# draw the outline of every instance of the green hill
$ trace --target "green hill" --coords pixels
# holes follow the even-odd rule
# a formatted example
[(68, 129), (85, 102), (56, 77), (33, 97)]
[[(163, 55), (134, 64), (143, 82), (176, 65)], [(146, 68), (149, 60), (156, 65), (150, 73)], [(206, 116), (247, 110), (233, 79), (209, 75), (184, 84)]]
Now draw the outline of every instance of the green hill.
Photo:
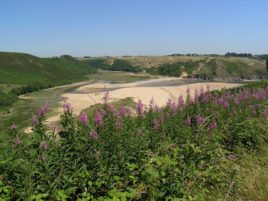
[(22, 84), (26, 85), (36, 83), (44, 84), (48, 85), (58, 85), (70, 83), (87, 79), (86, 78), (85, 75), (97, 71), (94, 69), (90, 68), (87, 64), (76, 59), (70, 56), (65, 56), (50, 58), (41, 58), (27, 54), (21, 53), (14, 53), (0, 52), (0, 84)]
[[(143, 70), (149, 73), (154, 74), (164, 75), (171, 76), (184, 76), (208, 79), (231, 79), (244, 78), (246, 79), (263, 78), (267, 77), (267, 73), (266, 68), (265, 61), (261, 58), (230, 57), (222, 56), (135, 56), (129, 56), (125, 57), (115, 57), (93, 58), (87, 58), (82, 60), (94, 68), (101, 68), (107, 70), (120, 70), (136, 72), (132, 69), (137, 69), (137, 71)], [(124, 68), (120, 64), (124, 64)]]

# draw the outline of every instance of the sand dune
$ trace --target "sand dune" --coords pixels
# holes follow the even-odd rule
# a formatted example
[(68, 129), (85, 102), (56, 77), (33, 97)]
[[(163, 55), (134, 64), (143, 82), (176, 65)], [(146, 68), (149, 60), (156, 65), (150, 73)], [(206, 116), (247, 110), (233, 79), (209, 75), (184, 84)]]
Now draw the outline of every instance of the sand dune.
[[(159, 106), (163, 106), (169, 98), (177, 98), (181, 95), (186, 96), (186, 91), (189, 87), (192, 95), (196, 89), (198, 90), (202, 88), (206, 89), (208, 84), (211, 90), (216, 90), (224, 88), (230, 88), (239, 86), (241, 84), (221, 83), (200, 83), (178, 86), (154, 87), (138, 87), (133, 85), (133, 82), (131, 86), (117, 89), (110, 91), (111, 102), (117, 100), (124, 98), (131, 97), (136, 101), (140, 99), (143, 103), (148, 105), (153, 97), (156, 102), (157, 102)], [(67, 93), (63, 94), (63, 96), (67, 102), (71, 103), (75, 111), (78, 112), (88, 107), (97, 103), (103, 103), (102, 97), (103, 99), (103, 92), (99, 92), (97, 93)], [(85, 88), (89, 89), (89, 86), (84, 86), (80, 88), (81, 92), (85, 92), (84, 90)], [(106, 85), (107, 90), (112, 89)], [(93, 86), (96, 88), (96, 85)]]
[[(133, 98), (135, 102), (140, 99), (144, 104), (148, 105), (153, 97), (155, 101), (159, 106), (163, 106), (169, 98), (177, 98), (181, 95), (186, 96), (186, 92), (189, 87), (192, 96), (194, 95), (194, 91), (202, 88), (206, 90), (207, 86), (209, 86), (211, 90), (217, 90), (225, 88), (231, 88), (240, 86), (240, 84), (226, 83), (205, 82), (188, 84), (186, 83), (191, 81), (180, 78), (160, 78), (151, 80), (141, 81), (131, 83), (115, 84), (111, 84), (103, 82), (93, 83), (88, 83), (75, 89), (74, 91), (65, 93), (61, 96), (65, 99), (65, 101), (71, 104), (76, 114), (79, 114), (79, 112), (89, 107), (98, 103), (102, 103), (103, 99), (104, 91), (107, 90), (109, 91), (110, 101), (114, 101), (129, 97)], [(55, 122), (59, 120), (62, 112), (62, 108), (54, 109), (58, 114), (48, 118), (47, 122)], [(30, 132), (32, 128), (28, 127), (24, 132)], [(165, 86), (168, 82), (168, 84), (172, 83), (172, 86)], [(178, 83), (177, 85), (173, 86), (174, 84)]]

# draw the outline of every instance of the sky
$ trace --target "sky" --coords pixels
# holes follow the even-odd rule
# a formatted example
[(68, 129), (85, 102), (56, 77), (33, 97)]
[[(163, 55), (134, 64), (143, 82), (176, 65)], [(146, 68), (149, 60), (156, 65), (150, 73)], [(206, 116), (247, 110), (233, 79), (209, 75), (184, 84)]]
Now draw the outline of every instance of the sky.
[(19, 52), (26, 52), (40, 57), (57, 56), (65, 54), (76, 56), (111, 56), (134, 55), (164, 55), (176, 53), (223, 54), (229, 51), (258, 54), (268, 53), (268, 0), (262, 0), (0, 0), (0, 51)]

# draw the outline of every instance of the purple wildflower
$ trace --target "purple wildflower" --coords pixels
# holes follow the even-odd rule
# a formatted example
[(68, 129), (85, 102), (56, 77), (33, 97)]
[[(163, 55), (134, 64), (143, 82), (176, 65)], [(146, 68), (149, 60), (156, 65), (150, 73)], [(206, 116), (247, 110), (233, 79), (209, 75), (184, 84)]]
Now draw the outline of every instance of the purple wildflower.
[(81, 112), (79, 116), (80, 122), (85, 125), (88, 123), (88, 117), (85, 113)]
[(179, 97), (178, 104), (179, 108), (180, 107), (184, 106), (185, 103), (184, 98), (181, 94)]
[(104, 103), (107, 103), (109, 99), (109, 91), (107, 89), (104, 93), (104, 95), (103, 99)]
[(108, 110), (110, 113), (114, 113), (115, 111), (114, 107), (110, 104), (108, 104)]
[(236, 159), (236, 155), (235, 154), (231, 154), (227, 156), (228, 160), (235, 160)]
[(191, 126), (191, 119), (189, 115), (188, 115), (185, 121), (186, 126)]
[(16, 147), (22, 143), (22, 142), (18, 135), (17, 135), (14, 142), (14, 146)]
[(140, 117), (144, 117), (145, 111), (145, 107), (143, 103), (142, 104), (141, 100), (138, 100), (137, 104), (136, 105), (136, 111), (138, 116)]
[(92, 130), (89, 135), (90, 135), (90, 136), (93, 140), (97, 140), (99, 137), (98, 133), (94, 130)]
[(38, 114), (39, 116), (43, 116), (49, 111), (48, 108), (48, 104), (45, 104), (45, 105), (38, 109)]
[(72, 109), (71, 104), (66, 102), (64, 102), (63, 107), (65, 113), (68, 112), (70, 112)]
[(44, 141), (42, 141), (39, 146), (40, 150), (47, 150), (48, 148), (48, 143)]
[(130, 111), (128, 110), (130, 109), (124, 106), (121, 106), (118, 111), (118, 115), (122, 117), (128, 116)]
[(215, 120), (212, 120), (209, 125), (209, 129), (212, 130), (214, 130), (217, 126), (217, 124)]
[(51, 122), (50, 127), (50, 128), (54, 134), (55, 130), (56, 132), (56, 122)]
[(206, 119), (202, 116), (200, 115), (199, 114), (196, 118), (197, 125), (201, 125), (204, 124), (205, 120)]
[(159, 110), (159, 108), (157, 104), (154, 99), (153, 97), (150, 102), (150, 110), (153, 112), (158, 112)]
[(103, 118), (105, 113), (103, 112), (105, 111), (100, 110), (98, 111), (97, 112), (94, 118), (94, 122), (100, 127), (102, 127), (104, 124)]
[(17, 126), (15, 122), (13, 122), (12, 126), (11, 124), (11, 129), (14, 130), (18, 127)]

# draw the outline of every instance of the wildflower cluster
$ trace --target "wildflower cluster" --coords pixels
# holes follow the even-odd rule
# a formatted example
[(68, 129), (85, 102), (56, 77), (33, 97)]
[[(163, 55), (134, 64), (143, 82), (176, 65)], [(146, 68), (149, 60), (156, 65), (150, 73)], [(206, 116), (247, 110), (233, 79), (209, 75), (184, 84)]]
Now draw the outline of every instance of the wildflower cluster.
[[(40, 196), (44, 199), (51, 200), (58, 200), (60, 195), (72, 200), (80, 199), (91, 200), (97, 199), (104, 200), (112, 199), (117, 200), (161, 200), (165, 198), (169, 200), (190, 198), (197, 200), (201, 197), (205, 197), (208, 191), (214, 189), (222, 189), (226, 193), (234, 175), (234, 171), (228, 164), (233, 163), (240, 158), (241, 151), (256, 150), (261, 143), (265, 143), (263, 133), (268, 133), (263, 128), (267, 120), (268, 109), (267, 105), (268, 97), (268, 87), (256, 84), (251, 87), (243, 87), (231, 90), (215, 91), (210, 91), (209, 87), (195, 91), (193, 97), (190, 96), (191, 92), (188, 88), (186, 98), (180, 96), (176, 99), (169, 99), (164, 107), (159, 107), (153, 98), (147, 107), (140, 99), (134, 109), (122, 105), (117, 111), (109, 102), (109, 93), (105, 92), (103, 107), (91, 116), (82, 111), (78, 116), (74, 115), (70, 104), (64, 102), (61, 120), (62, 127), (56, 137), (51, 134), (57, 132), (54, 125), (51, 129), (45, 124), (45, 116), (48, 111), (47, 104), (38, 111), (32, 118), (33, 132), (27, 144), (15, 135), (12, 148), (15, 154), (11, 158), (0, 163), (0, 169), (3, 173), (2, 180), (8, 185), (12, 185), (10, 199), (17, 199), (28, 200), (34, 196)], [(11, 125), (11, 131), (16, 131), (16, 123)], [(20, 146), (20, 153), (16, 150)], [(134, 114), (130, 110), (135, 110)]]

